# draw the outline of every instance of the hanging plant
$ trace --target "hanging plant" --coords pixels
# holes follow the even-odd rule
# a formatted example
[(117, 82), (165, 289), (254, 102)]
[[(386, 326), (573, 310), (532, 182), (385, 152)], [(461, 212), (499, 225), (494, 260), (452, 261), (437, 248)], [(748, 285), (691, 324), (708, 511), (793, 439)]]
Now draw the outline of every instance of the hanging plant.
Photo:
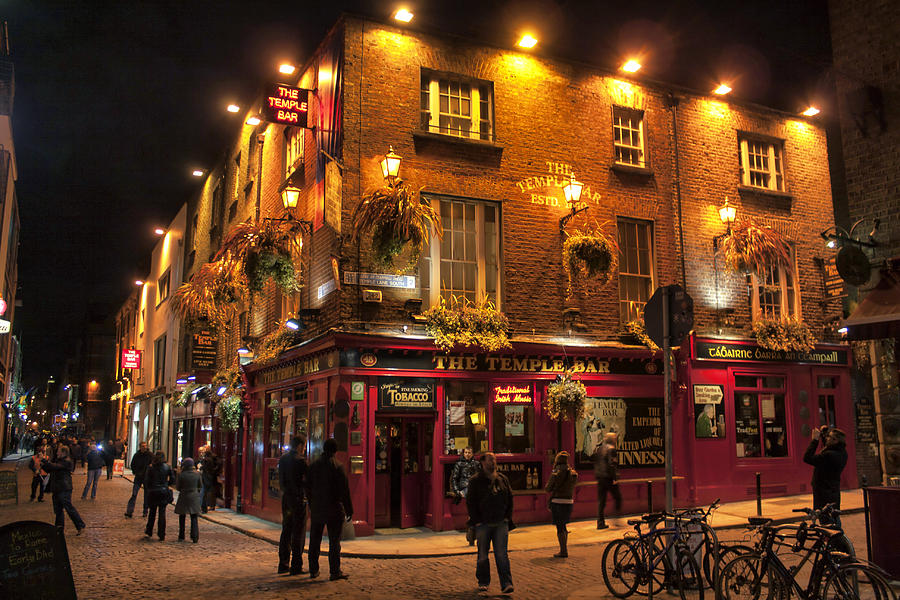
[(254, 359), (254, 364), (263, 365), (274, 361), (287, 349), (300, 341), (300, 337), (297, 332), (291, 330), (285, 327), (283, 322), (280, 322), (276, 328), (260, 340), (259, 346)]
[(795, 319), (782, 320), (778, 319), (759, 319), (753, 323), (753, 330), (757, 343), (764, 348), (777, 351), (793, 351), (804, 352), (811, 351), (818, 341), (808, 326), (804, 323)]
[(544, 408), (550, 418), (556, 421), (569, 420), (577, 421), (585, 416), (585, 402), (587, 394), (585, 386), (581, 381), (573, 379), (573, 373), (570, 369), (557, 376), (556, 380), (548, 385), (544, 400)]
[(568, 278), (567, 298), (572, 296), (575, 279), (580, 276), (595, 277), (605, 284), (609, 282), (617, 266), (618, 248), (616, 243), (602, 232), (599, 225), (592, 229), (584, 231), (577, 230), (567, 237), (563, 245), (563, 264)]
[(645, 346), (653, 352), (657, 352), (660, 348), (649, 336), (646, 331), (645, 323), (643, 319), (636, 319), (623, 324), (623, 334), (633, 338)]
[[(241, 390), (241, 382), (239, 368), (236, 360), (231, 366), (223, 368), (216, 372), (211, 381), (210, 387), (215, 397), (226, 397), (235, 395), (240, 396)], [(219, 390), (224, 387), (225, 388), (220, 395)]]
[(731, 233), (724, 238), (722, 245), (724, 253), (726, 266), (734, 271), (742, 273), (760, 272), (767, 267), (779, 266), (791, 267), (791, 256), (789, 244), (781, 234), (768, 225), (760, 224), (750, 219), (744, 219), (733, 226)]
[(871, 367), (871, 363), (869, 341), (865, 340), (854, 340), (849, 342), (852, 352), (854, 365), (857, 370), (864, 372)]
[(237, 430), (240, 424), (241, 410), (242, 402), (240, 396), (233, 395), (225, 397), (216, 404), (216, 415), (220, 422), (222, 428), (227, 431), (232, 432)]
[(371, 232), (372, 251), (376, 264), (386, 268), (393, 268), (396, 257), (407, 247), (411, 247), (411, 257), (407, 264), (397, 271), (405, 271), (416, 266), (423, 247), (428, 242), (432, 229), (436, 236), (442, 239), (443, 233), (440, 217), (430, 205), (422, 201), (420, 194), (411, 190), (408, 185), (398, 178), (391, 184), (371, 191), (365, 195), (353, 214), (353, 241), (359, 241), (364, 234)]
[(465, 297), (459, 298), (453, 296), (449, 307), (442, 297), (438, 306), (433, 307), (424, 313), (426, 331), (434, 338), (436, 346), (445, 352), (450, 352), (455, 346), (476, 346), (487, 352), (511, 348), (509, 337), (509, 322), (505, 315), (496, 309), (493, 303), (486, 297), (474, 304)]
[(261, 292), (266, 282), (271, 278), (283, 292), (289, 294), (294, 293), (300, 289), (300, 284), (296, 272), (292, 256), (270, 251), (251, 252), (248, 256), (244, 267), (249, 290), (254, 293)]
[(205, 386), (202, 385), (194, 383), (186, 386), (185, 388), (174, 402), (175, 406), (183, 407), (187, 405), (195, 391)]

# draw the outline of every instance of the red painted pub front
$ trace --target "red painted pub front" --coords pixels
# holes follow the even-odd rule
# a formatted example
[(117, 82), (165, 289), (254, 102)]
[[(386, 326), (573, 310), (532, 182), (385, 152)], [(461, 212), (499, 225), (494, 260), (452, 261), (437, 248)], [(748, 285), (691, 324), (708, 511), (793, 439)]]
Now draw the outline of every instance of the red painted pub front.
[[(278, 521), (281, 515), (276, 462), (293, 435), (306, 434), (308, 459), (315, 460), (326, 437), (334, 437), (350, 478), (357, 534), (372, 534), (375, 528), (424, 526), (434, 530), (461, 529), (466, 519), (464, 503), (456, 504), (449, 492), (449, 473), (467, 445), (477, 453), (492, 450), (515, 491), (514, 519), (519, 523), (549, 521), (544, 487), (556, 452), (562, 448), (572, 455), (579, 474), (573, 517), (586, 518), (596, 515), (596, 489), (590, 457), (598, 441), (608, 431), (618, 432), (624, 512), (646, 510), (649, 480), (655, 508), (664, 505), (663, 360), (642, 347), (597, 342), (586, 346), (545, 342), (515, 343), (512, 352), (500, 354), (446, 354), (436, 350), (430, 338), (330, 333), (286, 352), (277, 364), (261, 368), (247, 367), (250, 405), (246, 422), (243, 498), (244, 511)], [(811, 354), (774, 353), (744, 342), (691, 337), (680, 352), (673, 398), (675, 493), (677, 506), (715, 499), (741, 500), (755, 497), (755, 474), (760, 472), (765, 496), (808, 492), (811, 469), (801, 461), (813, 427), (826, 423), (851, 431), (847, 347), (819, 347)], [(577, 421), (553, 422), (542, 407), (547, 385), (568, 368), (587, 386), (586, 417)], [(845, 472), (847, 486), (853, 471), (853, 456)]]

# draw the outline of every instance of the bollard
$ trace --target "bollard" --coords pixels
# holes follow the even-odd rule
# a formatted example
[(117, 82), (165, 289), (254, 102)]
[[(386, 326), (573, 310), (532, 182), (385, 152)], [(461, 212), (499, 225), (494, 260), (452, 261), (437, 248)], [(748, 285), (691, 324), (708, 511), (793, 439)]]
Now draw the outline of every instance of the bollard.
[(652, 481), (647, 479), (646, 483), (647, 487), (647, 491), (648, 513), (653, 513), (652, 492)]
[(870, 530), (870, 520), (868, 500), (867, 478), (864, 474), (862, 477), (862, 487), (864, 503), (864, 515), (866, 539), (867, 559), (871, 561), (872, 552)]
[(756, 472), (756, 490), (757, 512), (757, 516), (762, 516), (762, 509), (761, 484), (761, 474), (758, 472)]

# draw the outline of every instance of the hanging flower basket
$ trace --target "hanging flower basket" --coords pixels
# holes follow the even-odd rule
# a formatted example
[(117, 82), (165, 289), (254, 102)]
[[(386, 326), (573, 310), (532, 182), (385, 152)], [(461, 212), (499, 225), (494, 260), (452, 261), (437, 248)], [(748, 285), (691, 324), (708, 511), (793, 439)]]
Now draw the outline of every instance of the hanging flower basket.
[(185, 388), (174, 402), (175, 406), (183, 407), (187, 405), (195, 391), (205, 386), (197, 384), (191, 384), (185, 387)]
[(230, 432), (236, 431), (240, 425), (241, 409), (242, 402), (240, 396), (226, 396), (216, 404), (216, 414), (223, 429)]
[(453, 297), (449, 307), (442, 297), (439, 306), (433, 307), (424, 313), (426, 331), (435, 339), (435, 345), (447, 353), (457, 346), (474, 346), (489, 352), (512, 347), (509, 340), (509, 322), (505, 315), (496, 309), (493, 303), (486, 298), (476, 304), (464, 298), (460, 299)]
[(580, 276), (597, 278), (604, 284), (610, 281), (617, 266), (618, 248), (615, 242), (605, 235), (598, 226), (593, 229), (584, 231), (577, 230), (567, 237), (563, 245), (563, 264), (568, 278), (567, 297), (572, 297), (574, 282)]
[(266, 282), (271, 278), (281, 290), (288, 294), (298, 291), (300, 286), (293, 260), (290, 255), (269, 251), (249, 253), (245, 265), (245, 273), (247, 278), (249, 290), (254, 293), (262, 291)]
[(291, 330), (285, 327), (283, 322), (280, 322), (274, 330), (260, 340), (259, 348), (254, 359), (254, 363), (260, 365), (266, 364), (274, 361), (287, 349), (300, 341), (300, 337), (297, 332)]
[(790, 351), (807, 352), (812, 350), (818, 341), (808, 326), (804, 323), (795, 319), (784, 320), (774, 319), (760, 319), (753, 323), (753, 332), (758, 344), (767, 349), (777, 351)]
[(760, 224), (750, 219), (745, 219), (734, 225), (730, 234), (724, 238), (722, 245), (724, 253), (726, 266), (734, 271), (742, 273), (759, 272), (767, 267), (780, 266), (790, 267), (791, 261), (791, 256), (789, 244), (781, 234), (768, 225)]
[(644, 345), (653, 352), (660, 350), (659, 346), (650, 338), (646, 331), (645, 323), (643, 319), (635, 319), (624, 324), (622, 333), (623, 337), (629, 337)]
[(393, 268), (395, 260), (407, 246), (411, 249), (411, 257), (407, 264), (397, 271), (404, 272), (416, 266), (423, 247), (428, 242), (432, 229), (438, 238), (442, 238), (443, 232), (440, 217), (429, 204), (422, 202), (420, 194), (412, 191), (406, 183), (398, 179), (389, 185), (370, 191), (356, 208), (353, 214), (353, 241), (359, 241), (364, 234), (371, 232), (372, 253), (376, 263), (384, 268)]
[[(221, 369), (213, 376), (210, 386), (215, 397), (226, 397), (235, 395), (240, 396), (241, 392), (241, 382), (239, 368), (236, 360), (231, 366)], [(224, 388), (221, 395), (218, 391)]]
[(582, 382), (574, 379), (572, 370), (567, 370), (562, 374), (557, 376), (556, 380), (548, 385), (544, 400), (544, 408), (550, 418), (556, 421), (571, 420), (576, 421), (584, 417), (585, 413), (586, 388)]

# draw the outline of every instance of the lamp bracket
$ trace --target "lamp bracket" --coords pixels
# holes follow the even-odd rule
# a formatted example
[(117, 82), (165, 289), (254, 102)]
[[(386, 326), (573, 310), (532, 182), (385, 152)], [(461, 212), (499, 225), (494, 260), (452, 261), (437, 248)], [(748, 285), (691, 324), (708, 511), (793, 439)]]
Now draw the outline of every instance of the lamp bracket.
[(585, 205), (578, 209), (572, 208), (571, 212), (560, 219), (559, 224), (560, 232), (564, 232), (566, 225), (573, 217), (589, 208), (587, 205)]

